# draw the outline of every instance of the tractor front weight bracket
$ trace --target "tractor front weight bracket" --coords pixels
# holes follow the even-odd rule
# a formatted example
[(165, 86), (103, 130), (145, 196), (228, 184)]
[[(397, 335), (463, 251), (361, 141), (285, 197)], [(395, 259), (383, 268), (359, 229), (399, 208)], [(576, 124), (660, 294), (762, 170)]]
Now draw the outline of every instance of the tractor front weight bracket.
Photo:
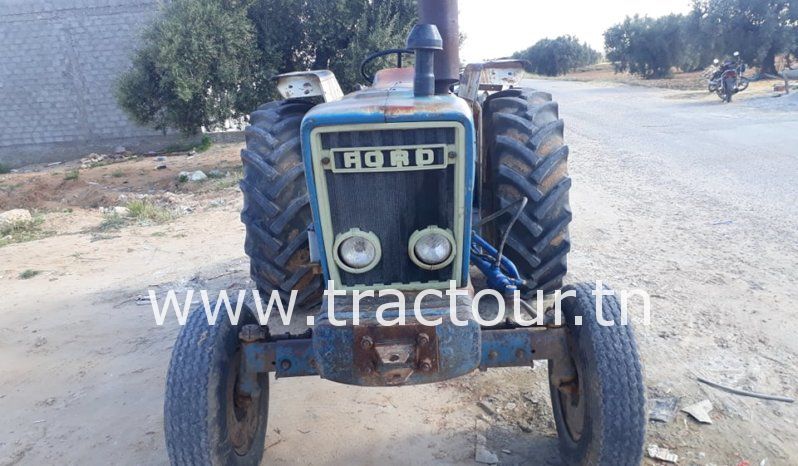
[[(240, 332), (242, 347), (241, 370), (238, 385), (238, 395), (254, 398), (259, 393), (258, 377), (272, 371), (276, 378), (320, 375), (318, 359), (341, 353), (353, 355), (350, 362), (333, 359), (339, 364), (351, 364), (352, 373), (360, 375), (349, 380), (335, 380), (343, 383), (372, 386), (382, 385), (376, 381), (381, 376), (394, 381), (391, 385), (408, 385), (433, 381), (428, 379), (410, 379), (406, 376), (396, 377), (402, 370), (441, 374), (440, 380), (445, 380), (451, 368), (439, 366), (441, 359), (436, 356), (446, 343), (437, 340), (435, 327), (423, 327), (423, 331), (417, 325), (389, 326), (349, 326), (355, 338), (325, 341), (320, 355), (314, 348), (314, 338), (318, 338), (310, 330), (302, 334), (270, 336), (266, 327), (247, 325)], [(472, 367), (483, 371), (496, 367), (529, 367), (539, 360), (557, 360), (568, 364), (555, 364), (556, 367), (567, 368), (571, 367), (565, 326), (530, 326), (503, 325), (495, 327), (484, 327), (479, 329), (481, 348)], [(402, 367), (389, 363), (394, 354), (409, 356), (397, 361)], [(557, 378), (567, 381), (574, 376), (567, 370)], [(373, 360), (371, 352), (380, 357)], [(407, 360), (417, 360), (415, 366)], [(374, 365), (368, 362), (379, 359)], [(331, 347), (330, 341), (338, 342)], [(348, 368), (338, 368), (345, 372)], [(364, 367), (368, 374), (364, 377)], [(339, 348), (334, 345), (347, 345)]]

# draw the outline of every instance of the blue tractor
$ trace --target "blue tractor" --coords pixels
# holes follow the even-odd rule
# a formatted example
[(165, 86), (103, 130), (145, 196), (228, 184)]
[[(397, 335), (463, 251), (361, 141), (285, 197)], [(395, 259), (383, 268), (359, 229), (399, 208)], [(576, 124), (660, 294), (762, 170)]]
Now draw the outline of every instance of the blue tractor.
[[(408, 36), (406, 48), (381, 51), (366, 58), (360, 71), (370, 86), (344, 96), (333, 74), (326, 70), (291, 73), (275, 77), (283, 100), (265, 104), (252, 113), (242, 154), (244, 207), (241, 216), (246, 228), (245, 250), (251, 261), (251, 276), (263, 298), (274, 295), (320, 312), (305, 333), (276, 334), (252, 312), (245, 312), (236, 324), (224, 319), (210, 326), (203, 311), (191, 313), (177, 340), (167, 378), (165, 432), (170, 461), (176, 465), (258, 465), (264, 455), (269, 393), (269, 372), (278, 377), (319, 376), (330, 381), (366, 386), (396, 386), (436, 382), (494, 367), (531, 367), (535, 361), (547, 361), (552, 403), (564, 463), (571, 465), (639, 465), (645, 433), (645, 388), (635, 340), (630, 325), (621, 325), (621, 308), (613, 292), (586, 283), (562, 287), (570, 245), (567, 158), (558, 106), (548, 93), (521, 87), (525, 63), (514, 60), (469, 64), (460, 71), (457, 0), (419, 0), (419, 22)], [(501, 298), (517, 298), (536, 322), (533, 326), (508, 317), (488, 322), (474, 305), (476, 291), (484, 289)], [(530, 306), (525, 299), (557, 292), (564, 296), (555, 308)], [(397, 66), (369, 74), (378, 58), (397, 55)], [(420, 303), (415, 312), (388, 306), (398, 295), (407, 306)], [(402, 67), (412, 56), (414, 67)]]

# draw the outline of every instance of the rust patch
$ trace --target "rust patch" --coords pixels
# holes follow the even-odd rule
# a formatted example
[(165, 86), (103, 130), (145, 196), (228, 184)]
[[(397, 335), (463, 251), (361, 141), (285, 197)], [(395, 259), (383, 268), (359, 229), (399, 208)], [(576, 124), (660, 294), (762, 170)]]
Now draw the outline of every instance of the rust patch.
[(390, 326), (354, 326), (353, 362), (365, 384), (373, 386), (386, 385), (401, 385), (416, 371), (430, 373), (439, 371), (439, 356), (437, 335), (435, 329), (417, 324)]
[(378, 89), (387, 89), (392, 87), (399, 83), (409, 83), (413, 81), (414, 75), (414, 67), (405, 67), (403, 68), (390, 68), (382, 69), (376, 72), (373, 84), (373, 88)]

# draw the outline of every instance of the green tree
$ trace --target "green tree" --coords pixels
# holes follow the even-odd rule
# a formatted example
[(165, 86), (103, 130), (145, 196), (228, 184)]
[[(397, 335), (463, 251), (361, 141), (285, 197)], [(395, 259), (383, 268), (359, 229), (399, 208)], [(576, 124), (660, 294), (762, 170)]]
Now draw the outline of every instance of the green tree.
[(132, 68), (120, 78), (118, 90), (118, 99), (121, 105), (137, 122), (159, 129), (176, 128), (193, 134), (202, 126), (210, 127), (219, 124), (242, 110), (252, 108), (258, 91), (257, 50), (250, 45), (255, 41), (254, 29), (247, 19), (247, 2), (233, 0), (173, 0), (143, 35), (143, 47), (134, 54)]
[(542, 39), (527, 49), (515, 53), (512, 57), (528, 60), (532, 67), (532, 71), (539, 74), (550, 76), (562, 75), (581, 67), (597, 63), (601, 57), (601, 54), (572, 36), (561, 36), (554, 39)]
[(760, 66), (762, 72), (775, 73), (775, 56), (795, 50), (798, 43), (798, 2), (783, 0), (694, 0), (691, 12), (686, 15), (671, 15), (656, 19), (636, 16), (614, 26), (604, 33), (607, 58), (615, 63), (616, 71), (627, 71), (649, 78), (668, 76), (672, 67), (688, 71), (700, 69), (710, 64), (713, 58), (729, 57), (735, 51), (740, 51), (743, 60), (747, 63)]
[(201, 126), (212, 127), (222, 124), (226, 119), (249, 113), (257, 104), (277, 98), (271, 77), (278, 73), (311, 69), (332, 69), (345, 91), (352, 91), (360, 80), (359, 63), (369, 53), (383, 48), (402, 47), (416, 16), (415, 2), (410, 0), (174, 0), (168, 4), (144, 35), (142, 48), (136, 52), (131, 69), (120, 79), (118, 93), (120, 105), (139, 123), (161, 129), (175, 128), (187, 133), (196, 133)]
[(778, 54), (789, 52), (798, 41), (798, 2), (785, 0), (695, 0), (694, 8), (703, 12), (703, 24), (705, 28), (716, 34), (719, 39), (718, 52), (728, 54), (732, 51), (739, 51), (744, 61), (760, 66), (762, 72), (776, 74), (775, 59)]
[(412, 25), (416, 23), (416, 7), (414, 1), (404, 0), (346, 0), (350, 7), (340, 12), (341, 16), (333, 16), (329, 11), (330, 2), (322, 1), (310, 2), (311, 6), (309, 17), (321, 22), (310, 27), (307, 47), (315, 51), (313, 69), (329, 68), (333, 71), (344, 89), (353, 91), (357, 84), (363, 81), (359, 71), (361, 62), (369, 53), (389, 48), (403, 47)]
[(670, 15), (655, 19), (637, 16), (625, 18), (623, 23), (617, 24), (604, 32), (606, 57), (614, 63), (616, 71), (621, 72), (628, 71), (648, 79), (669, 77), (674, 67), (691, 66), (687, 53), (689, 45), (684, 36), (685, 18), (681, 15)]

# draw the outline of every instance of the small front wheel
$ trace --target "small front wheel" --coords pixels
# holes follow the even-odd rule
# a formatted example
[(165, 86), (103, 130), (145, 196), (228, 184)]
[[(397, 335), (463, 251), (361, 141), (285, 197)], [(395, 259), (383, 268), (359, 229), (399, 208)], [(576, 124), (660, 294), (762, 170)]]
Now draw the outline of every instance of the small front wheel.
[[(638, 466), (642, 460), (646, 421), (645, 390), (641, 365), (634, 336), (630, 326), (621, 324), (620, 304), (614, 295), (598, 297), (593, 294), (595, 287), (587, 283), (566, 287), (564, 291), (574, 291), (576, 296), (562, 298), (563, 320), (567, 326), (569, 357), (549, 362), (549, 376), (553, 410), (563, 461), (570, 466)], [(613, 326), (601, 326), (597, 317), (596, 300), (601, 299), (601, 314), (605, 321), (612, 321)]]
[(244, 325), (257, 323), (257, 318), (243, 305), (238, 325), (233, 325), (225, 314), (220, 314), (215, 325), (209, 325), (203, 309), (196, 309), (189, 315), (187, 323), (181, 330), (173, 350), (167, 377), (164, 416), (166, 444), (171, 465), (257, 466), (263, 456), (268, 412), (268, 374), (258, 375), (260, 394), (254, 397), (244, 397), (236, 392), (242, 357), (239, 329)]

